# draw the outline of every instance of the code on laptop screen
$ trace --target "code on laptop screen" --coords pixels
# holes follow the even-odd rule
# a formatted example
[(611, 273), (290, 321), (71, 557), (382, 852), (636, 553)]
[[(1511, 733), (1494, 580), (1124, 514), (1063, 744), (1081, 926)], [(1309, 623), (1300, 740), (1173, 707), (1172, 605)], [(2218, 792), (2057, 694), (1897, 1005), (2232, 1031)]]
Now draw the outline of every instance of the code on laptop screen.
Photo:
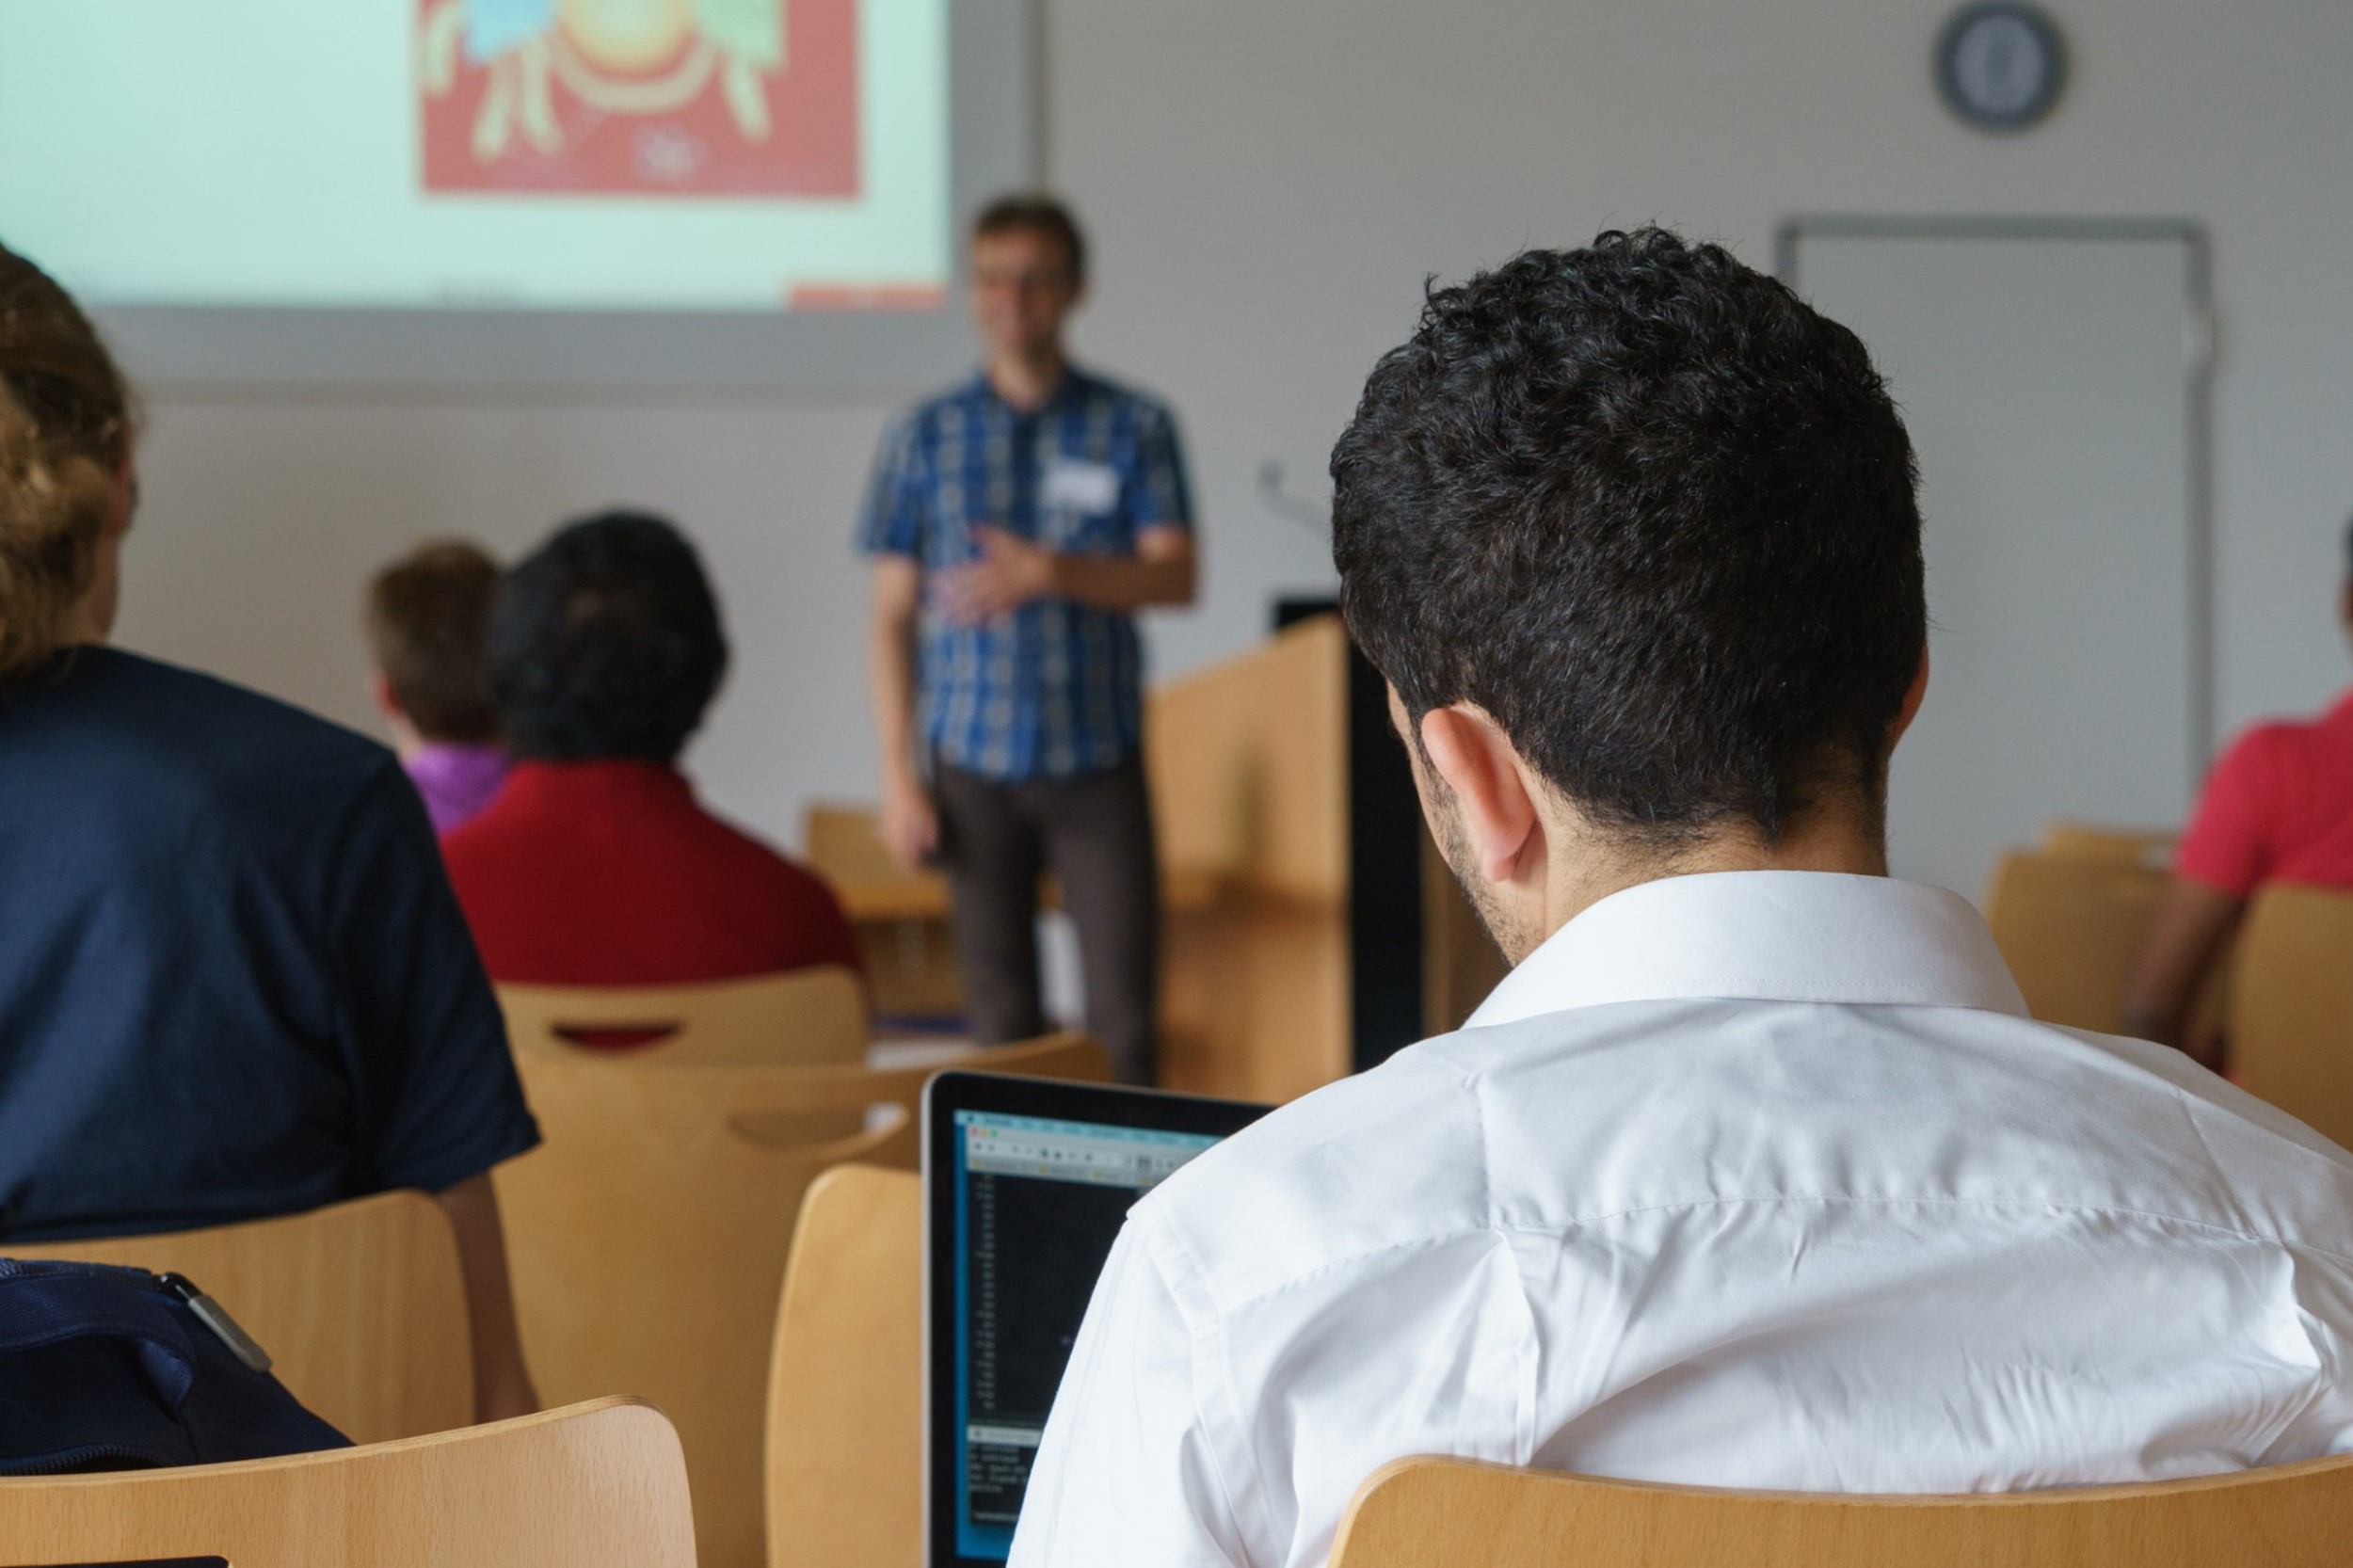
[(955, 1114), (956, 1549), (966, 1557), (1003, 1559), (1008, 1553), (1032, 1460), (1091, 1294), (1128, 1210), (1137, 1197), (1219, 1140), (1214, 1136), (959, 1110)]

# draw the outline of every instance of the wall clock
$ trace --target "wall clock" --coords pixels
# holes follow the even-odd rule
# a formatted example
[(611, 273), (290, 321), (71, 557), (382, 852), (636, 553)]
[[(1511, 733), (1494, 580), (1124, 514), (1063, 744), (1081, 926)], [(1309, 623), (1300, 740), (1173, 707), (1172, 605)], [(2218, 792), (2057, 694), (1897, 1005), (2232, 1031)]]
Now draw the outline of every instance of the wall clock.
[(2018, 132), (2041, 122), (2052, 111), (2065, 84), (2068, 64), (2064, 40), (2055, 22), (2041, 7), (2019, 0), (1980, 0), (1956, 10), (1940, 31), (1935, 53), (1935, 73), (1940, 92), (1948, 107), (1964, 121), (1982, 130)]

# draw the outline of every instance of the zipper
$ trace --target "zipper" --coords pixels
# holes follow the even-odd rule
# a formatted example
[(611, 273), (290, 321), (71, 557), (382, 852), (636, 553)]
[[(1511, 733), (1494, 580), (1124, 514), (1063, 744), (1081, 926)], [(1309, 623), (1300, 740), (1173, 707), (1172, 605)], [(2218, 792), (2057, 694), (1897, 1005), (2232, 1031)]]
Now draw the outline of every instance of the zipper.
[(151, 1468), (173, 1467), (173, 1462), (152, 1451), (120, 1445), (85, 1445), (32, 1463), (8, 1463), (0, 1465), (0, 1478), (25, 1478), (57, 1474), (82, 1468), (96, 1460), (117, 1460), (131, 1461)]
[(248, 1368), (263, 1374), (273, 1367), (272, 1358), (224, 1307), (188, 1278), (176, 1272), (156, 1273), (133, 1267), (41, 1260), (28, 1262), (0, 1256), (0, 1280), (100, 1270), (124, 1276), (126, 1283), (136, 1283), (181, 1304)]
[(219, 1304), (186, 1277), (174, 1272), (152, 1276), (157, 1287), (166, 1294), (184, 1304), (231, 1352), (244, 1366), (258, 1373), (268, 1373), (273, 1364), (271, 1356)]

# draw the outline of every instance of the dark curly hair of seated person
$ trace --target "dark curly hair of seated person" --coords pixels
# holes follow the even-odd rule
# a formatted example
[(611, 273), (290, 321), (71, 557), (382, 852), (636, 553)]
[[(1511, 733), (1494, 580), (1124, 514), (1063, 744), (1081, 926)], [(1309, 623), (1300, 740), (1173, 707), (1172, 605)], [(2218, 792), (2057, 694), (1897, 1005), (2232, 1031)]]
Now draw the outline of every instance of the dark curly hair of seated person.
[(1530, 250), (1458, 286), (1431, 289), (1414, 337), (1380, 360), (1333, 455), (1334, 549), (1349, 628), (1413, 718), (1466, 700), (1494, 717), (1524, 759), (1597, 829), (1659, 852), (1728, 827), (1774, 842), (1817, 802), (1833, 795), (1880, 815), (1894, 727), (1923, 657), (1927, 621), (1913, 449), (1884, 382), (1857, 336), (1718, 247), (1652, 229), (1606, 233), (1577, 251)]
[(696, 549), (672, 523), (651, 514), (615, 510), (571, 521), (510, 569), (501, 586), (488, 628), (488, 658), (508, 748), (518, 759), (578, 760), (622, 758), (672, 763), (697, 728), (724, 676), (728, 657), (719, 610)]

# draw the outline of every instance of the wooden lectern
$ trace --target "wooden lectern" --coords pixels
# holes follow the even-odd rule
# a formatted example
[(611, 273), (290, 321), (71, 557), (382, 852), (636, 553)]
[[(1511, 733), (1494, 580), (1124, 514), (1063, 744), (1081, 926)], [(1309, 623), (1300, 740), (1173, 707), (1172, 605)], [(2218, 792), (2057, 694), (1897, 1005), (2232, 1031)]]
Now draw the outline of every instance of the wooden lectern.
[[(1377, 678), (1357, 663), (1336, 616), (1301, 618), (1255, 649), (1157, 688), (1147, 697), (1145, 758), (1154, 795), (1166, 909), (1160, 1082), (1170, 1089), (1281, 1102), (1368, 1064), (1409, 1038), (1455, 1027), (1503, 969), (1417, 820), (1399, 741), (1389, 731)], [(947, 890), (940, 877), (897, 868), (876, 841), (870, 811), (819, 807), (809, 814), (808, 856), (840, 890), (858, 932), (882, 1018), (954, 1015), (961, 1003), (946, 931)], [(1360, 998), (1402, 998), (1410, 1009), (1369, 1036)], [(1367, 967), (1401, 965), (1411, 971), (1401, 988)], [(1409, 945), (1370, 948), (1366, 937), (1376, 927)], [(1378, 834), (1358, 832), (1377, 810)]]

